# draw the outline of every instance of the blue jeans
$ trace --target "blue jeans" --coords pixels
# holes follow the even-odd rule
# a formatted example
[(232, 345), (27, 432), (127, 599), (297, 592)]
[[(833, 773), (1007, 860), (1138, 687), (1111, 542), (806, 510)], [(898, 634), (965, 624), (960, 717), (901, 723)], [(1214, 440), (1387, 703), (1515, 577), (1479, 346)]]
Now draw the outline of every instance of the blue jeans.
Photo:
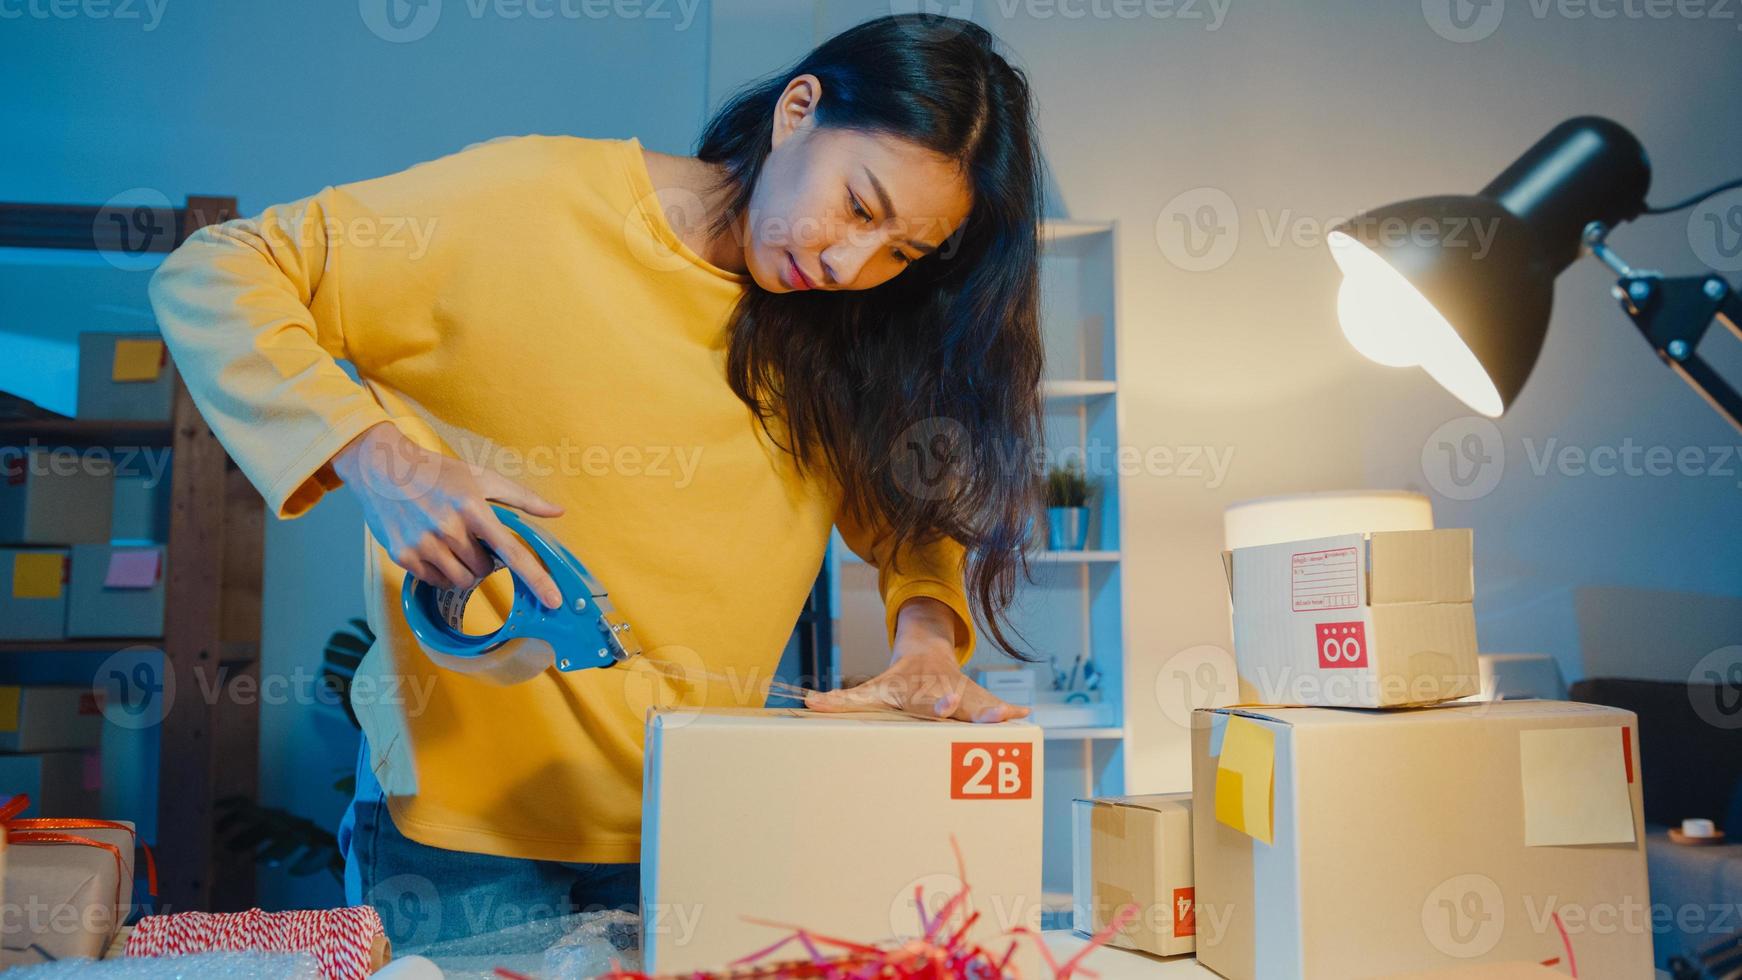
[(354, 796), (338, 830), (338, 845), (346, 857), (346, 903), (375, 905), (396, 953), (414, 951), (429, 944), (501, 930), (541, 918), (613, 908), (637, 911), (639, 900), (639, 863), (573, 863), (511, 858), (439, 848), (412, 841), (397, 830), (387, 809), (384, 794), (369, 765), (367, 742), (360, 747)]

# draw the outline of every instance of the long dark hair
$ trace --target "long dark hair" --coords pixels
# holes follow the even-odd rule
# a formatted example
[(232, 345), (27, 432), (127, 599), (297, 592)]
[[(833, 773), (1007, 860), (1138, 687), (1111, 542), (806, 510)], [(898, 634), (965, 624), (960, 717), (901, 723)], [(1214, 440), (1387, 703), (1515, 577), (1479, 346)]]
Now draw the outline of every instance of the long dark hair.
[[(967, 549), (966, 586), (972, 609), (999, 647), (1017, 659), (1032, 659), (1015, 648), (1005, 611), (1014, 597), (1018, 571), (1029, 578), (1025, 549), (1039, 497), (1029, 460), (1040, 443), (1042, 349), (1038, 318), (1038, 260), (1042, 179), (1027, 79), (994, 50), (994, 37), (972, 22), (924, 15), (896, 15), (869, 20), (826, 41), (792, 66), (738, 90), (708, 123), (695, 152), (700, 159), (721, 166), (730, 203), (711, 231), (725, 234), (745, 210), (770, 148), (775, 104), (792, 77), (809, 73), (822, 82), (816, 125), (893, 136), (958, 161), (972, 193), (970, 216), (944, 246), (874, 289), (773, 294), (752, 286), (738, 303), (729, 322), (728, 381), (779, 446), (793, 453), (802, 467), (828, 466), (843, 489), (843, 508), (857, 521), (879, 521), (890, 533), (879, 553), (951, 537)], [(785, 427), (786, 443), (770, 423)]]

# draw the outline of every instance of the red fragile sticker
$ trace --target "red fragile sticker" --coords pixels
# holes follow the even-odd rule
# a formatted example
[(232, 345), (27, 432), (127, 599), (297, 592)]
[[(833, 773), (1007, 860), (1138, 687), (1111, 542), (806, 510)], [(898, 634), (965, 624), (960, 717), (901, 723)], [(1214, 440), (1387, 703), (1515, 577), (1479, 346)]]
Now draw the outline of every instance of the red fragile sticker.
[(1319, 664), (1321, 669), (1349, 668), (1365, 668), (1368, 664), (1363, 621), (1315, 624)]
[(1028, 743), (1002, 742), (953, 742), (951, 746), (951, 799), (974, 800), (1003, 799), (1029, 799), (1032, 794), (1032, 745)]
[(1194, 889), (1190, 887), (1173, 889), (1173, 928), (1175, 937), (1195, 936), (1195, 912)]

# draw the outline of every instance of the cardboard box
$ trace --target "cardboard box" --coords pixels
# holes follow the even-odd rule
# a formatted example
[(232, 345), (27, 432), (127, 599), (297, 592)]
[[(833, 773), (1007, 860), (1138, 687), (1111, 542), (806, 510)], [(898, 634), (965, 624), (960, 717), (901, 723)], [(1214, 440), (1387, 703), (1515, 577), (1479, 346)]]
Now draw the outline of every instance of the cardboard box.
[(1479, 687), (1474, 617), (1471, 531), (1456, 529), (1355, 534), (1235, 550), (1224, 554), (1232, 598), (1235, 655), (1241, 703), (1341, 707), (1384, 707), (1441, 702), (1476, 693)]
[(102, 955), (131, 911), (136, 840), (129, 823), (120, 827), (77, 827), (51, 831), (95, 843), (26, 843), (29, 832), (15, 832), (6, 849), (3, 886), (8, 913), (0, 922), (0, 970), (71, 958), (94, 958)]
[(68, 551), (63, 548), (0, 548), (0, 640), (59, 640), (65, 638), (65, 629), (69, 570)]
[[(644, 958), (650, 974), (714, 970), (788, 937), (790, 930), (764, 924), (773, 921), (856, 942), (878, 943), (922, 934), (916, 888), (931, 915), (962, 888), (952, 838), (959, 847), (972, 909), (981, 915), (969, 936), (992, 950), (1010, 946), (1004, 932), (1019, 925), (1039, 930), (1041, 913), (1042, 731), (1025, 721), (992, 725), (926, 720), (889, 712), (823, 714), (791, 709), (678, 708), (653, 711), (647, 727), (641, 866)], [(1027, 976), (1044, 975), (1037, 946), (1023, 938), (1015, 961)], [(805, 958), (801, 946), (783, 948), (781, 958)]]
[[(115, 477), (110, 537), (112, 541), (134, 543), (155, 542), (162, 543), (168, 540), (171, 508), (170, 479), (171, 454), (165, 449), (147, 448), (133, 458), (132, 465), (122, 464)], [(161, 456), (145, 457), (145, 452), (161, 453)]]
[(101, 740), (103, 719), (95, 692), (89, 687), (23, 686), (0, 686), (0, 752), (14, 753), (97, 748)]
[(160, 637), (164, 631), (165, 573), (166, 548), (162, 545), (120, 546), (104, 544), (83, 544), (72, 546), (65, 635), (70, 638), (115, 637)]
[(29, 544), (60, 545), (107, 542), (110, 538), (114, 486), (113, 457), (85, 452), (67, 446), (0, 447), (0, 544)]
[(155, 333), (119, 334), (84, 332), (79, 334), (78, 394), (76, 416), (81, 419), (170, 421), (173, 405), (175, 370), (161, 337)]
[(1109, 938), (1108, 945), (1168, 956), (1193, 952), (1195, 944), (1195, 900), (1192, 870), (1192, 813), (1190, 793), (1079, 799), (1073, 802), (1073, 928), (1079, 935), (1092, 936), (1104, 929), (1122, 906), (1136, 905), (1136, 917)]
[(98, 816), (101, 785), (101, 753), (95, 749), (0, 755), (0, 802), (22, 793), (29, 795), (32, 804), (19, 815), (25, 817), (63, 817), (92, 818)]
[(1515, 701), (1445, 705), (1383, 712), (1308, 708), (1220, 708), (1195, 711), (1193, 732), (1194, 844), (1198, 960), (1231, 980), (1349, 980), (1514, 963), (1577, 965), (1583, 980), (1635, 980), (1652, 975), (1652, 940), (1635, 717), (1628, 711), (1569, 702)]

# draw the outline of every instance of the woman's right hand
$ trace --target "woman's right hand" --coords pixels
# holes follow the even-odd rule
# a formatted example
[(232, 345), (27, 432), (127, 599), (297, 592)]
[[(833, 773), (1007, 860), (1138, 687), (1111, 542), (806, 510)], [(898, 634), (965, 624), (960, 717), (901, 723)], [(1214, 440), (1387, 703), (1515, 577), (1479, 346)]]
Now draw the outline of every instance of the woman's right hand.
[(361, 500), (368, 528), (393, 559), (417, 579), (440, 588), (466, 588), (476, 584), (495, 569), (485, 543), (552, 609), (562, 603), (561, 593), (539, 560), (496, 516), (490, 504), (497, 501), (538, 517), (558, 517), (564, 510), (530, 490), (491, 471), (471, 468), (459, 460), (421, 447), (388, 421), (372, 426), (341, 449), (331, 462), (335, 472)]

